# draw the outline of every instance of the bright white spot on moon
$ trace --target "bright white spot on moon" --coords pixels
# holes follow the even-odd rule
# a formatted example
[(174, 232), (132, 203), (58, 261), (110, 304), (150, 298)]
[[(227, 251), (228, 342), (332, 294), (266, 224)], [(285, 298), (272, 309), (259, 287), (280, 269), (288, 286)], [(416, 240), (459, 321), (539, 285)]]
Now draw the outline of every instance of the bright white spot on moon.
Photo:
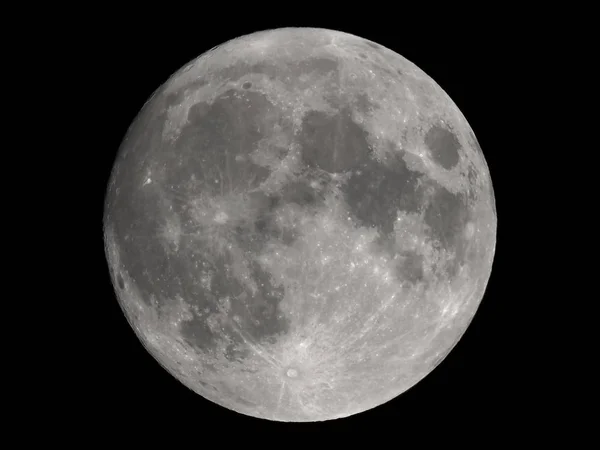
[(470, 238), (474, 235), (475, 229), (474, 224), (471, 222), (470, 222), (466, 225), (465, 230), (465, 234), (466, 238)]
[(287, 376), (292, 378), (297, 377), (298, 373), (296, 369), (291, 368), (287, 370)]
[(221, 211), (217, 213), (214, 218), (214, 221), (220, 224), (225, 224), (229, 218), (228, 215), (224, 212)]

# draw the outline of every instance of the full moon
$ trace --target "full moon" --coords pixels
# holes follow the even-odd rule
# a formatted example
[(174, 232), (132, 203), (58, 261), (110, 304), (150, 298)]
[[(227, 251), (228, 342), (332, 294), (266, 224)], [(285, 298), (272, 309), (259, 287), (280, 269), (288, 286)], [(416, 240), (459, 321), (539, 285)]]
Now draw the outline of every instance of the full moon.
[(451, 351), (469, 325), (481, 301), (490, 276), (496, 241), (496, 209), (489, 170), (471, 126), (443, 89), (414, 64), (389, 49), (368, 40), (342, 32), (310, 28), (287, 28), (259, 32), (230, 41), (205, 53), (172, 75), (147, 101), (129, 129), (116, 158), (106, 194), (103, 231), (108, 264), (119, 303), (138, 338), (158, 362), (184, 385), (212, 402), (245, 415), (277, 421), (308, 422), (342, 418), (366, 411), (397, 397), (423, 379)]

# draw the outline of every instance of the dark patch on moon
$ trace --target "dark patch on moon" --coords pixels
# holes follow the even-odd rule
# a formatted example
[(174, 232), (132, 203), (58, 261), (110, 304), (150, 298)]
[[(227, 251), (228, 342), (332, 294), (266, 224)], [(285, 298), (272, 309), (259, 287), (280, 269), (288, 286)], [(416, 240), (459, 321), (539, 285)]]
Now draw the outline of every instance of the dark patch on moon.
[(470, 218), (470, 212), (467, 203), (467, 197), (463, 194), (456, 194), (452, 193), (440, 186), (434, 193), (430, 203), (425, 211), (424, 217), (424, 221), (430, 228), (430, 234), (433, 239), (439, 241), (442, 247), (450, 251), (456, 251), (456, 258), (454, 262), (448, 265), (449, 274), (454, 275), (464, 260), (466, 245), (464, 234), (464, 228)]
[(279, 202), (282, 204), (294, 203), (302, 207), (318, 207), (324, 205), (324, 198), (312, 187), (306, 181), (295, 181), (287, 184), (282, 187)]
[(119, 273), (116, 278), (117, 278), (117, 282), (118, 286), (122, 291), (125, 287), (125, 285), (124, 280), (121, 274)]
[(425, 135), (424, 140), (425, 145), (430, 149), (433, 160), (446, 170), (452, 169), (459, 161), (459, 150), (461, 147), (459, 140), (449, 129), (442, 125), (433, 125), (427, 132)]
[(424, 256), (412, 251), (408, 252), (399, 252), (395, 266), (396, 272), (396, 277), (400, 280), (406, 281), (412, 284), (415, 284), (422, 281), (424, 277), (423, 262), (424, 264)]
[[(187, 297), (188, 303), (197, 306), (199, 310), (208, 309), (208, 313), (200, 316), (195, 315), (191, 321), (181, 322), (181, 334), (188, 343), (202, 350), (213, 350), (219, 341), (224, 340), (228, 349), (227, 355), (232, 359), (239, 359), (247, 356), (245, 340), (248, 336), (255, 342), (260, 343), (273, 342), (278, 336), (286, 333), (289, 329), (289, 320), (280, 312), (279, 305), (285, 294), (284, 288), (273, 283), (271, 276), (254, 260), (248, 261), (252, 279), (256, 285), (255, 291), (233, 276), (231, 258), (225, 256), (215, 260), (213, 276), (209, 289), (204, 289), (201, 296)], [(214, 334), (209, 328), (207, 322), (208, 315), (217, 313), (219, 302), (228, 297), (230, 309), (217, 315), (222, 332)]]
[(253, 278), (257, 286), (257, 290), (256, 294), (249, 298), (246, 305), (257, 322), (248, 328), (250, 333), (257, 341), (262, 342), (267, 341), (273, 343), (276, 336), (286, 333), (289, 330), (290, 320), (283, 315), (279, 309), (279, 305), (285, 296), (285, 288), (274, 283), (271, 274), (267, 271), (256, 261), (250, 261), (250, 267)]
[(277, 208), (292, 203), (308, 208), (317, 207), (324, 203), (322, 197), (304, 181), (297, 181), (284, 186), (281, 190), (273, 194), (266, 194), (262, 192), (254, 192), (249, 200), (254, 212), (252, 220), (237, 226), (234, 230), (234, 237), (238, 245), (249, 255), (253, 255), (259, 253), (264, 249), (264, 245), (271, 239), (278, 240), (285, 245), (290, 245), (299, 237), (299, 233), (292, 227), (283, 227), (277, 223), (276, 216)]
[(276, 222), (273, 213), (265, 213), (258, 217), (254, 225), (257, 233), (263, 237), (262, 242), (264, 243), (269, 239), (275, 239), (288, 246), (293, 244), (299, 236), (299, 234), (294, 228), (288, 227), (281, 227)]
[(308, 179), (294, 181), (286, 184), (275, 194), (268, 196), (268, 200), (264, 208), (260, 211), (254, 224), (254, 231), (262, 237), (261, 242), (265, 243), (270, 238), (278, 240), (285, 245), (292, 245), (299, 236), (299, 232), (292, 226), (283, 226), (277, 223), (275, 214), (278, 208), (290, 204), (294, 204), (303, 209), (308, 216), (314, 213), (325, 204), (325, 200), (321, 193), (311, 186)]
[(468, 182), (467, 194), (469, 201), (476, 201), (478, 197), (478, 190), (477, 186), (478, 186), (479, 177), (476, 169), (472, 162), (467, 166), (467, 174), (466, 174)]
[(186, 275), (189, 275), (188, 262), (186, 258), (171, 258), (164, 244), (157, 236), (157, 230), (160, 226), (160, 219), (157, 215), (157, 207), (146, 204), (148, 210), (146, 214), (134, 214), (123, 211), (117, 220), (130, 224), (130, 230), (134, 230), (134, 236), (129, 240), (121, 239), (119, 243), (121, 264), (127, 268), (128, 276), (140, 292), (140, 297), (147, 306), (152, 306), (150, 300), (160, 292), (160, 296), (155, 299), (160, 303), (163, 298), (173, 298), (182, 292), (182, 283), (188, 282)]
[(478, 175), (474, 165), (472, 163), (468, 165), (467, 172), (467, 176), (470, 188), (471, 187), (473, 187), (477, 185), (478, 181)]
[(374, 49), (378, 50), (382, 48), (380, 45), (368, 40), (364, 40), (364, 43), (370, 47)]
[(358, 56), (362, 59), (366, 59), (368, 58), (366, 54), (361, 52), (357, 54), (359, 55)]
[(245, 82), (242, 84), (242, 88), (245, 89), (250, 89), (252, 87), (252, 83), (250, 82)]
[(425, 223), (431, 227), (431, 233), (435, 239), (439, 240), (445, 248), (452, 246), (456, 243), (457, 236), (461, 235), (465, 225), (469, 218), (469, 212), (466, 204), (464, 195), (452, 193), (440, 186), (434, 193), (432, 199), (425, 212), (424, 219)]
[(309, 168), (317, 168), (330, 173), (344, 172), (358, 165), (367, 159), (370, 152), (366, 132), (352, 120), (351, 114), (346, 108), (332, 116), (320, 111), (308, 111), (303, 118), (301, 131), (298, 138), (302, 148), (302, 159)]
[(390, 234), (393, 230), (393, 224), (397, 217), (397, 211), (416, 212), (421, 204), (420, 199), (416, 190), (419, 174), (409, 170), (401, 156), (402, 152), (398, 151), (395, 156), (385, 164), (369, 159), (363, 162), (352, 175), (342, 190), (350, 212), (361, 226), (376, 228), (382, 236)]
[(377, 110), (380, 106), (373, 102), (369, 98), (365, 93), (359, 93), (354, 96), (353, 102), (353, 108), (367, 116), (367, 117), (371, 115), (373, 111)]
[(173, 106), (179, 105), (184, 99), (184, 95), (185, 89), (182, 88), (174, 92), (172, 92), (165, 96), (165, 105), (167, 108)]
[(253, 254), (262, 250), (267, 240), (267, 236), (264, 230), (260, 229), (257, 224), (260, 219), (258, 217), (253, 223), (241, 224), (234, 227), (233, 232), (233, 238), (239, 247), (247, 254)]
[[(188, 123), (183, 127), (175, 145), (175, 153), (180, 161), (172, 161), (168, 172), (171, 176), (170, 182), (176, 185), (194, 175), (200, 183), (205, 182), (203, 188), (212, 194), (219, 193), (224, 189), (227, 193), (237, 188), (244, 189), (256, 187), (270, 175), (269, 169), (252, 163), (248, 155), (255, 149), (257, 144), (266, 134), (270, 133), (277, 123), (286, 126), (274, 107), (262, 93), (230, 89), (215, 100), (213, 104), (199, 103), (192, 106), (188, 114)], [(240, 155), (243, 162), (235, 159)]]
[(241, 362), (247, 358), (251, 354), (251, 350), (246, 347), (241, 347), (235, 343), (231, 343), (226, 346), (225, 352), (225, 357), (230, 361), (236, 361)]

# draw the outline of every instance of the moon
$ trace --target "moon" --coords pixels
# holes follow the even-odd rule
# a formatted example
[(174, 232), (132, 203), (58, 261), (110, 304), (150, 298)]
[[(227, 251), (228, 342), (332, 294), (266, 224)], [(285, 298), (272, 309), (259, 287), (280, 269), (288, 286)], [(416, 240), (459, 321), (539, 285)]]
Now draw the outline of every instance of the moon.
[(454, 347), (468, 327), (482, 299), (489, 279), (496, 245), (496, 208), (489, 170), (472, 128), (449, 96), (416, 65), (381, 45), (344, 32), (310, 28), (285, 28), (255, 33), (229, 41), (196, 58), (169, 78), (145, 104), (127, 132), (115, 161), (106, 194), (103, 230), (108, 265), (119, 302), (131, 326), (149, 353), (185, 386), (214, 403), (249, 416), (276, 421), (308, 422), (336, 419), (366, 411), (395, 398), (422, 380)]

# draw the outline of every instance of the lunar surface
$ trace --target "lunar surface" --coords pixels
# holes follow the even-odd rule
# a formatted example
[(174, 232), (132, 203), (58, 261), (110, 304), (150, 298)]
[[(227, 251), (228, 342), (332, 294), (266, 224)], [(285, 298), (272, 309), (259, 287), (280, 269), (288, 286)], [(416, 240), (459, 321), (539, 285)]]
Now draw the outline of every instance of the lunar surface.
[(167, 80), (146, 103), (128, 131), (116, 159), (106, 195), (104, 232), (107, 260), (120, 305), (140, 340), (161, 365), (186, 386), (214, 403), (246, 415), (277, 421), (321, 421), (349, 416), (382, 405), (418, 383), (450, 352), (472, 320), (488, 283), (496, 244), (496, 212), (489, 170), (472, 129), (453, 101), (430, 77), (408, 60), (379, 44), (348, 34), (323, 29), (293, 28), (261, 32), (232, 40), (198, 57)]

